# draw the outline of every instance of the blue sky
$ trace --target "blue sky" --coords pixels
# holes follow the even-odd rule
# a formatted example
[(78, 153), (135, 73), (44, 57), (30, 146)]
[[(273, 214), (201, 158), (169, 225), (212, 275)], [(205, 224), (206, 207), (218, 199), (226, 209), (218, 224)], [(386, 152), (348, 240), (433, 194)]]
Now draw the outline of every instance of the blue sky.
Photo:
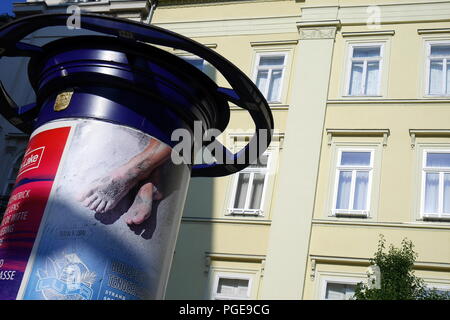
[(24, 2), (27, 0), (0, 0), (0, 14), (8, 13), (8, 14), (12, 15), (12, 3), (15, 2)]

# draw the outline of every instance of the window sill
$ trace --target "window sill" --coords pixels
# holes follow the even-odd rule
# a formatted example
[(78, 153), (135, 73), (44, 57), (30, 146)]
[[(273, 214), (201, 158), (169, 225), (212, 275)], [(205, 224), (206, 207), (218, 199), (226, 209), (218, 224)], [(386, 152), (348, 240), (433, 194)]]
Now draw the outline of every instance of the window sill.
[(354, 99), (382, 99), (385, 97), (382, 95), (343, 95), (342, 98), (345, 99), (351, 100)]
[(425, 214), (427, 215), (423, 215), (421, 221), (426, 222), (450, 222), (450, 215), (446, 215), (430, 214)]
[(337, 218), (361, 218), (366, 219), (370, 218), (369, 216), (369, 212), (367, 211), (345, 211), (337, 212), (335, 211), (331, 213), (330, 217)]
[(227, 213), (226, 212), (226, 216), (249, 216), (262, 217), (263, 215), (263, 210), (249, 210), (241, 209), (243, 210), (233, 209), (229, 209)]
[(422, 98), (427, 99), (437, 99), (435, 100), (442, 99), (450, 99), (450, 95), (426, 95)]

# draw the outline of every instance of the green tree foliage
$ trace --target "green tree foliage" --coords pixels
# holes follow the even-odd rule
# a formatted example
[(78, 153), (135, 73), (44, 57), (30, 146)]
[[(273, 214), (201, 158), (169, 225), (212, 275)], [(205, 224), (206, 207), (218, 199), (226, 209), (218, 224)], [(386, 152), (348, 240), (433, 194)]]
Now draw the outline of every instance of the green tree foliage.
[(435, 289), (427, 288), (423, 280), (415, 276), (413, 269), (414, 263), (418, 254), (414, 251), (414, 247), (412, 242), (405, 239), (402, 240), (401, 247), (397, 248), (391, 244), (386, 251), (386, 240), (381, 234), (378, 245), (378, 249), (374, 256), (370, 261), (371, 265), (379, 267), (381, 275), (381, 284), (379, 288), (375, 288), (375, 279), (369, 277), (368, 284), (358, 283), (355, 292), (354, 299), (359, 300), (446, 300), (450, 299), (450, 294), (441, 292)]

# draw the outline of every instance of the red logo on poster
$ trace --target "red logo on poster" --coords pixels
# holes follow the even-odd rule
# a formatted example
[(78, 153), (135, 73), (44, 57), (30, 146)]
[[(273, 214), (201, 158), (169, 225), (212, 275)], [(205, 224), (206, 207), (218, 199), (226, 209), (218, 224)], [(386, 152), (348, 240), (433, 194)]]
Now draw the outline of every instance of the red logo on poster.
[(45, 149), (45, 147), (41, 147), (37, 148), (27, 152), (24, 156), (18, 175), (19, 176), (25, 172), (34, 169), (39, 168), (40, 163)]

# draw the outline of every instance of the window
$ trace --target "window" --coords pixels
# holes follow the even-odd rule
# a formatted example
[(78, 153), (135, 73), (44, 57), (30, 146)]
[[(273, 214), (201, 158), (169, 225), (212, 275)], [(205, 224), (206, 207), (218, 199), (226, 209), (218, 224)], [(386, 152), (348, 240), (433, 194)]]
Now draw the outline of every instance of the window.
[(181, 58), (195, 67), (201, 71), (204, 71), (204, 60), (195, 56), (181, 56)]
[(266, 153), (261, 156), (255, 164), (253, 164), (236, 174), (234, 181), (230, 207), (228, 212), (232, 214), (249, 214), (260, 215), (263, 213), (264, 197), (266, 187), (269, 174), (268, 175), (269, 161), (269, 154)]
[(352, 214), (368, 216), (370, 205), (370, 199), (371, 183), (373, 171), (373, 158), (374, 150), (355, 149), (355, 150), (340, 149), (338, 153), (338, 158), (336, 170), (336, 179), (332, 215), (345, 215)]
[(355, 292), (356, 284), (345, 283), (341, 283), (327, 282), (326, 284), (325, 299), (328, 300), (351, 300)]
[(350, 58), (349, 66), (348, 87), (347, 94), (351, 96), (373, 96), (380, 95), (381, 69), (384, 45), (382, 44), (374, 44), (368, 45), (354, 44), (350, 46), (349, 58)]
[(450, 150), (425, 150), (424, 152), (422, 176), (422, 212), (424, 217), (443, 217), (450, 218)]
[(286, 66), (287, 54), (285, 53), (259, 53), (257, 56), (255, 73), (254, 77), (256, 85), (263, 94), (269, 103), (277, 102), (281, 102), (282, 85)]
[(20, 168), (22, 162), (23, 154), (16, 159), (16, 160), (13, 167), (11, 169), (7, 180), (6, 183), (4, 191), (4, 196), (9, 197), (12, 191), (15, 184), (16, 178)]
[(216, 277), (213, 288), (212, 297), (213, 300), (231, 300), (250, 299), (250, 292), (251, 278), (247, 276), (243, 275), (238, 275), (218, 274)]
[(446, 96), (450, 95), (450, 43), (428, 43), (427, 50), (427, 94), (429, 95)]

